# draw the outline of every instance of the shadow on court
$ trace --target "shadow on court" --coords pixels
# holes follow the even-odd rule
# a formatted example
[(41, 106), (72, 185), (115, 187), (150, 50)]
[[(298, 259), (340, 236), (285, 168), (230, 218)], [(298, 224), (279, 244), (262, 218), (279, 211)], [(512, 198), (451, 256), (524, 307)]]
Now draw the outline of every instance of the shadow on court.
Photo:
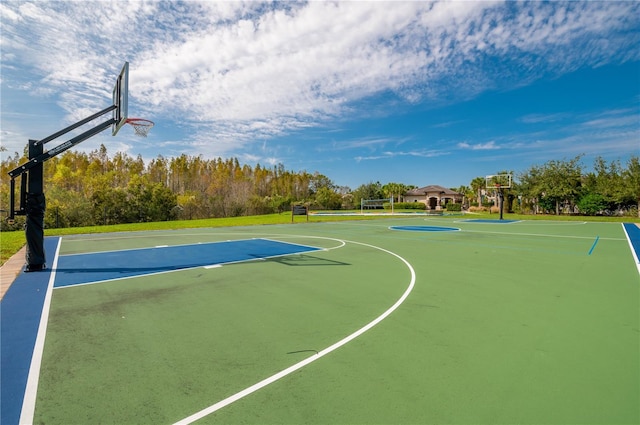
[(330, 259), (326, 258), (322, 258), (303, 254), (299, 254), (301, 255), (291, 256), (278, 257), (267, 259), (266, 261), (279, 263), (284, 265), (291, 266), (348, 266), (352, 264), (343, 262)]

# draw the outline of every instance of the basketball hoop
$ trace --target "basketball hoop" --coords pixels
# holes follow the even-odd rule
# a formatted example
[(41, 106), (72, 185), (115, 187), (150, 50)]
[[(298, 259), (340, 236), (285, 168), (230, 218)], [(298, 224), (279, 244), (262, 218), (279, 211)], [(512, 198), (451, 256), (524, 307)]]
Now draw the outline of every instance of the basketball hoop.
[(134, 129), (136, 135), (142, 137), (147, 137), (150, 130), (154, 125), (154, 122), (146, 119), (136, 118), (128, 118), (125, 123), (132, 125)]

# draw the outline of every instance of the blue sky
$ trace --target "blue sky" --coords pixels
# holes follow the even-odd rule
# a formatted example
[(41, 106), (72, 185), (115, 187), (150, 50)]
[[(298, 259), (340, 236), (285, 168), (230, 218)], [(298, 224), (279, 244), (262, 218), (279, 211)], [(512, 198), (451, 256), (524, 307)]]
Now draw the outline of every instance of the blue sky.
[[(149, 160), (158, 156), (237, 157), (241, 163), (266, 166), (282, 163), (287, 170), (324, 173), (337, 185), (355, 188), (367, 182), (396, 182), (420, 186), (435, 184), (452, 187), (469, 184), (472, 178), (510, 169), (518, 173), (551, 160), (569, 160), (580, 154), (587, 170), (598, 156), (625, 164), (631, 155), (640, 155), (640, 3), (628, 1), (516, 2), (401, 2), (239, 2), (155, 2), (2, 1), (1, 5), (1, 138), (4, 155), (22, 151), (28, 139), (41, 139), (110, 105), (114, 80), (126, 60), (130, 63), (129, 115), (155, 120), (156, 125), (148, 138), (137, 138), (127, 126), (114, 137), (107, 130), (74, 148), (89, 152), (104, 144), (111, 155), (118, 151)], [(51, 148), (73, 136), (73, 132), (46, 147)]]

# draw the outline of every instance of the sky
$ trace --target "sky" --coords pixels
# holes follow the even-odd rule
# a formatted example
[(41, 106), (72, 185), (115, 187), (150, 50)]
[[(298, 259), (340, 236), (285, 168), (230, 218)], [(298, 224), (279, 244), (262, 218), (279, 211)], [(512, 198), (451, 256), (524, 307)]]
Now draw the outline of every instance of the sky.
[[(103, 144), (110, 155), (120, 152), (149, 161), (155, 157), (200, 156), (205, 159), (236, 158), (243, 164), (270, 167), (281, 163), (289, 171), (325, 174), (335, 185), (353, 188), (373, 182), (458, 187), (474, 179), (506, 170), (519, 174), (552, 160), (570, 160), (579, 155), (587, 172), (597, 157), (626, 164), (631, 155), (640, 155), (640, 1), (514, 2), (457, 1), (443, 2), (413, 1), (262, 2), (254, 1), (41, 1), (31, 2), (5, 0), (0, 3), (0, 131), (3, 156), (22, 153), (29, 139), (41, 139), (112, 105), (112, 92), (118, 72), (129, 61), (129, 116), (150, 119), (156, 124), (147, 138), (137, 137), (127, 125), (113, 137), (108, 129), (72, 148), (89, 153)], [(109, 118), (108, 114), (46, 145), (48, 150)]]

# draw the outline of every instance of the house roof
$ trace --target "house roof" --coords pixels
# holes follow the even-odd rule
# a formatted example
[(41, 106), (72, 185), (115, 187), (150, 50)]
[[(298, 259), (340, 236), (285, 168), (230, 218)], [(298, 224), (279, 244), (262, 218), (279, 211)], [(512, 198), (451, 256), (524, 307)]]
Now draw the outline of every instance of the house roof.
[(439, 194), (442, 192), (446, 195), (457, 195), (462, 196), (461, 194), (450, 189), (437, 185), (429, 185), (427, 186), (411, 190), (407, 192), (406, 191), (406, 195), (425, 195), (430, 193), (434, 193)]

